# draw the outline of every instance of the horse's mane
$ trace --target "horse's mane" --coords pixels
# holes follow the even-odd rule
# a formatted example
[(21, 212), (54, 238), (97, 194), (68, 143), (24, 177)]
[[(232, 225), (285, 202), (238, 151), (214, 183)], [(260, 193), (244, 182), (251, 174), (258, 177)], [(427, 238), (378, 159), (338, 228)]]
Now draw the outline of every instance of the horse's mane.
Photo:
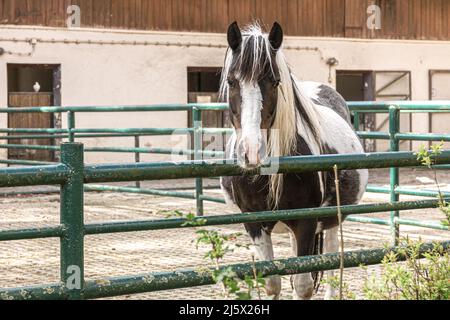
[[(276, 157), (292, 155), (296, 153), (297, 145), (297, 135), (301, 134), (313, 153), (320, 153), (320, 140), (316, 137), (320, 136), (320, 125), (312, 102), (296, 84), (281, 48), (274, 53), (267, 34), (263, 34), (260, 26), (256, 23), (245, 27), (242, 31), (242, 41), (239, 53), (234, 53), (229, 49), (226, 55), (221, 79), (220, 94), (222, 99), (228, 100), (228, 75), (232, 72), (236, 74), (239, 80), (250, 82), (255, 81), (268, 66), (273, 74), (274, 62), (278, 68), (280, 76), (280, 84), (278, 88), (278, 96), (275, 119), (269, 133), (268, 152), (269, 157)], [(283, 179), (283, 174), (272, 174), (269, 181), (269, 202), (272, 208), (276, 208), (282, 191)], [(298, 127), (302, 127), (302, 132), (298, 132)]]

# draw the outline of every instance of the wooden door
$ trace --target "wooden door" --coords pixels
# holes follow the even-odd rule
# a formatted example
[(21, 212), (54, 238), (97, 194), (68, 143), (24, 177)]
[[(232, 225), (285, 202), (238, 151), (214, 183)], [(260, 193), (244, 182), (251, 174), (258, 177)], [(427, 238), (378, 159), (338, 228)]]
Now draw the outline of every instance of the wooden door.
[[(8, 128), (53, 128), (53, 117), (52, 113), (8, 113)], [(15, 93), (9, 93), (9, 107), (17, 107), (48, 106), (52, 105), (52, 93), (45, 92), (39, 93)], [(12, 149), (11, 149), (8, 149), (8, 159), (45, 161), (53, 161), (55, 152), (47, 150)], [(42, 145), (53, 145), (52, 139), (13, 139), (8, 143), (13, 144)], [(9, 135), (29, 135), (24, 133), (12, 133)]]

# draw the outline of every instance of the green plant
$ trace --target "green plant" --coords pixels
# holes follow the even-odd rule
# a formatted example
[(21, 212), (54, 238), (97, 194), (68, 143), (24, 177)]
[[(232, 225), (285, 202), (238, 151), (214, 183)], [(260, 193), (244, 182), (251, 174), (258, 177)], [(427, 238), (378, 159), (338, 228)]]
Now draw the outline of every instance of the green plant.
[(243, 247), (248, 248), (248, 246), (235, 243), (232, 246), (231, 242), (237, 240), (241, 233), (222, 234), (215, 230), (208, 230), (202, 229), (195, 232), (198, 234), (196, 241), (197, 248), (201, 244), (210, 246), (210, 250), (207, 251), (204, 257), (209, 259), (214, 265), (215, 269), (213, 273), (213, 278), (216, 283), (222, 283), (223, 287), (223, 292), (225, 296), (235, 295), (238, 300), (249, 300), (253, 299), (255, 292), (259, 300), (261, 297), (261, 292), (265, 285), (265, 281), (261, 273), (257, 273), (253, 256), (253, 276), (246, 276), (243, 280), (239, 279), (234, 271), (230, 268), (221, 268), (220, 265), (226, 254), (233, 252), (238, 247)]
[(356, 298), (356, 294), (352, 291), (350, 290), (349, 285), (345, 282), (340, 280), (340, 276), (333, 276), (333, 277), (322, 279), (321, 283), (323, 284), (327, 284), (336, 290), (339, 290), (341, 294), (337, 296), (333, 297), (333, 299), (338, 300), (355, 300)]
[[(373, 300), (450, 300), (450, 253), (448, 249), (446, 250), (438, 243), (434, 244), (433, 248), (425, 253), (420, 253), (423, 241), (412, 241), (407, 238), (401, 240), (400, 244), (395, 251), (389, 250), (382, 260), (381, 267), (381, 273), (373, 273), (365, 279), (363, 287), (363, 295), (364, 299)], [(350, 290), (348, 284), (344, 282), (342, 286), (343, 300), (352, 300), (356, 299), (356, 294)], [(338, 276), (321, 281), (336, 289), (340, 289), (340, 278)], [(405, 261), (402, 263), (399, 262), (401, 256)], [(387, 243), (384, 247), (388, 248)]]
[(225, 294), (226, 296), (233, 295), (239, 300), (251, 300), (255, 298), (255, 294), (260, 301), (262, 299), (261, 294), (265, 285), (265, 280), (261, 272), (256, 272), (254, 261), (254, 257), (252, 255), (253, 263), (253, 276), (245, 276), (243, 280), (239, 279), (234, 271), (230, 268), (220, 269), (216, 269), (213, 274), (213, 277), (216, 283), (222, 282), (226, 291)]
[(419, 151), (416, 154), (417, 160), (421, 161), (421, 164), (428, 167), (434, 174), (434, 180), (436, 185), (438, 189), (438, 201), (439, 199), (438, 207), (440, 211), (444, 214), (445, 219), (440, 221), (443, 225), (450, 228), (450, 203), (446, 201), (440, 189), (439, 183), (437, 177), (437, 171), (433, 166), (437, 164), (436, 157), (442, 153), (443, 147), (444, 142), (442, 140), (439, 144), (435, 144), (431, 145), (431, 153), (423, 144), (419, 147)]
[[(449, 251), (444, 249), (441, 244), (435, 244), (431, 250), (421, 255), (420, 248), (423, 244), (421, 241), (413, 241), (405, 239), (397, 251), (390, 251), (384, 258), (382, 262), (383, 271), (381, 275), (373, 275), (365, 280), (364, 291), (365, 299), (378, 300), (446, 300), (450, 299), (450, 258)], [(398, 259), (401, 255), (406, 259), (403, 264), (399, 264)]]
[[(203, 257), (213, 263), (214, 269), (211, 274), (215, 283), (222, 283), (223, 293), (226, 297), (233, 295), (240, 300), (252, 300), (256, 292), (258, 299), (261, 299), (261, 292), (265, 285), (265, 280), (260, 272), (258, 273), (256, 269), (253, 256), (252, 255), (253, 267), (253, 276), (246, 276), (242, 281), (231, 268), (221, 268), (221, 262), (227, 254), (233, 252), (236, 248), (241, 247), (247, 248), (249, 247), (235, 242), (243, 234), (237, 233), (224, 234), (216, 230), (203, 229), (196, 230), (197, 237), (195, 240), (197, 250), (202, 244), (210, 247)], [(182, 226), (200, 227), (206, 224), (206, 219), (197, 217), (192, 213), (185, 214), (180, 211), (176, 210), (174, 211), (165, 211), (167, 219), (173, 217), (186, 219)]]

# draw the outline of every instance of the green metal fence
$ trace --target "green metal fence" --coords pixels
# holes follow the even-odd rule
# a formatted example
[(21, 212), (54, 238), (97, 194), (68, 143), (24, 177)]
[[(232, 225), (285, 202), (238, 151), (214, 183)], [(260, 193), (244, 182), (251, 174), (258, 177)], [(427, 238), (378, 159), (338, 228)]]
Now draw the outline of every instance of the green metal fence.
[[(0, 129), (0, 133), (19, 134), (0, 137), (0, 140), (23, 139), (33, 138), (38, 139), (67, 139), (70, 143), (79, 138), (135, 137), (135, 147), (86, 147), (84, 152), (106, 152), (135, 153), (135, 162), (140, 162), (140, 153), (193, 155), (196, 160), (209, 157), (223, 157), (224, 153), (220, 151), (201, 150), (203, 133), (216, 134), (230, 133), (231, 129), (217, 128), (203, 128), (201, 124), (202, 112), (209, 110), (227, 110), (227, 104), (214, 103), (210, 104), (175, 104), (140, 106), (80, 106), (56, 107), (2, 108), (0, 113), (24, 113), (34, 112), (57, 113), (67, 113), (68, 128), (44, 128)], [(450, 101), (396, 101), (392, 102), (347, 102), (354, 115), (354, 125), (360, 138), (390, 140), (390, 151), (399, 151), (399, 141), (406, 140), (435, 141), (450, 141), (450, 134), (428, 134), (406, 133), (400, 132), (400, 113), (406, 112), (410, 113), (421, 112), (431, 113), (450, 112)], [(192, 111), (192, 119), (194, 126), (190, 128), (76, 128), (76, 113), (121, 112), (153, 112), (156, 111)], [(210, 201), (224, 203), (223, 199), (205, 195), (202, 178), (195, 178), (195, 192), (141, 188), (140, 183), (136, 181), (136, 188), (98, 185), (86, 185), (86, 191), (105, 191), (126, 192), (178, 197), (196, 200), (197, 215), (204, 215), (203, 202)], [(193, 149), (158, 148), (140, 148), (139, 136), (152, 135), (168, 135), (173, 133), (194, 135)], [(435, 197), (430, 191), (406, 189), (399, 186), (399, 173), (397, 168), (390, 168), (390, 188), (386, 189), (379, 186), (368, 186), (367, 191), (390, 194), (391, 201), (395, 201), (402, 194)], [(389, 113), (389, 132), (368, 132), (360, 131), (359, 116), (365, 113)], [(10, 149), (14, 148), (25, 149), (60, 151), (60, 146), (43, 146), (12, 144), (0, 144), (0, 148)], [(49, 162), (26, 160), (0, 159), (0, 163), (12, 165), (37, 165), (50, 164)], [(393, 240), (398, 239), (399, 221), (398, 212), (392, 212), (389, 223)], [(349, 220), (380, 223), (380, 220), (361, 219), (350, 217)], [(449, 165), (442, 165), (435, 168), (450, 169)]]
[[(207, 157), (224, 157), (224, 151), (214, 151), (202, 150), (202, 134), (218, 134), (231, 133), (231, 129), (219, 128), (201, 128), (201, 111), (224, 110), (229, 107), (225, 104), (212, 104), (175, 104), (132, 106), (79, 106), (57, 107), (51, 106), (45, 107), (1, 108), (0, 113), (67, 113), (67, 128), (0, 128), (0, 133), (6, 133), (6, 136), (0, 136), (0, 140), (39, 139), (63, 139), (69, 142), (73, 142), (80, 138), (134, 137), (135, 147), (88, 147), (83, 150), (86, 152), (135, 153), (135, 162), (140, 162), (140, 154), (144, 153), (157, 154), (168, 154), (192, 156), (196, 159)], [(76, 128), (76, 113), (127, 112), (156, 112), (158, 111), (191, 111), (194, 127), (190, 128)], [(195, 192), (182, 192), (172, 188), (166, 190), (143, 188), (137, 180), (135, 187), (123, 187), (99, 185), (89, 185), (84, 188), (88, 191), (110, 191), (136, 193), (186, 198), (196, 200), (197, 210), (197, 215), (203, 215), (203, 201), (210, 201), (224, 203), (223, 199), (203, 195), (203, 181), (199, 178), (195, 178)], [(140, 148), (140, 136), (171, 135), (173, 134), (182, 135), (194, 135), (193, 149), (167, 148)], [(19, 149), (60, 151), (60, 146), (53, 145), (7, 144), (0, 144), (0, 149)], [(43, 165), (52, 164), (51, 162), (30, 160), (0, 159), (0, 163), (11, 165)], [(49, 190), (37, 190), (36, 193), (49, 193)], [(14, 190), (11, 194), (18, 194)]]
[[(95, 298), (213, 284), (211, 273), (195, 269), (105, 278), (86, 281), (84, 277), (84, 237), (88, 235), (119, 232), (128, 232), (191, 227), (184, 225), (185, 219), (177, 218), (141, 221), (111, 222), (84, 224), (83, 203), (84, 184), (120, 181), (133, 181), (242, 175), (242, 169), (236, 164), (219, 160), (213, 161), (188, 161), (177, 163), (160, 162), (146, 163), (84, 165), (83, 158), (84, 152), (82, 144), (70, 142), (61, 145), (61, 163), (50, 165), (0, 169), (0, 187), (10, 187), (32, 185), (61, 185), (60, 221), (58, 225), (39, 228), (0, 231), (0, 241), (55, 237), (60, 238), (60, 282), (29, 287), (11, 288), (0, 289), (0, 299), (80, 299)], [(419, 162), (413, 152), (386, 152), (382, 153), (287, 157), (276, 159), (281, 173), (320, 171), (331, 170), (335, 164), (340, 169), (377, 168), (418, 166)], [(265, 276), (278, 274), (283, 275), (333, 269), (339, 268), (339, 253), (257, 262), (255, 268)], [(248, 222), (296, 219), (307, 219), (332, 216), (337, 214), (337, 207), (322, 207), (307, 209), (285, 210), (204, 217), (207, 226)], [(438, 199), (426, 200), (343, 206), (342, 213), (358, 215), (364, 213), (410, 210), (435, 207), (438, 203)], [(389, 250), (396, 250), (396, 246), (390, 249), (365, 250), (346, 252), (344, 257), (345, 267), (378, 264)], [(252, 263), (242, 263), (231, 266), (240, 278), (253, 274)], [(444, 164), (450, 164), (450, 151), (445, 151), (435, 159)], [(259, 174), (261, 168), (244, 173), (251, 175)], [(421, 249), (425, 253), (433, 244), (424, 244)], [(450, 240), (441, 243), (446, 249), (450, 248)], [(262, 167), (270, 167), (272, 159), (269, 159)]]
[[(450, 134), (426, 134), (404, 133), (400, 133), (400, 112), (406, 112), (410, 113), (421, 112), (431, 113), (438, 112), (450, 112), (450, 101), (442, 101), (438, 102), (428, 101), (398, 101), (394, 102), (348, 102), (349, 107), (354, 116), (354, 126), (360, 138), (381, 139), (387, 139), (390, 143), (390, 151), (394, 152), (399, 151), (399, 141), (406, 140), (435, 141), (450, 141)], [(391, 202), (399, 201), (400, 194), (437, 197), (437, 192), (400, 188), (399, 183), (399, 169), (396, 167), (390, 167), (390, 189), (382, 188), (378, 186), (368, 186), (367, 191), (370, 192), (389, 193)], [(416, 223), (401, 219), (397, 210), (393, 210), (390, 214), (390, 218), (388, 222), (377, 219), (366, 218), (363, 220), (351, 217), (348, 220), (369, 223), (385, 224), (390, 226), (392, 243), (397, 244), (399, 237), (399, 224), (405, 224), (438, 229), (442, 228), (433, 224), (424, 223), (417, 221)], [(360, 132), (360, 126), (359, 117), (361, 113), (389, 113), (389, 132)]]

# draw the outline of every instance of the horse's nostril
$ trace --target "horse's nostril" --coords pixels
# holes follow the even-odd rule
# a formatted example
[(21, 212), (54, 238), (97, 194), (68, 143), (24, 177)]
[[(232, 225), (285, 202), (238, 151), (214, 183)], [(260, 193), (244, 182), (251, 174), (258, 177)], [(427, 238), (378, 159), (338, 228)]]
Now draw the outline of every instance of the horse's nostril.
[(245, 164), (248, 165), (249, 164), (249, 160), (247, 154), (245, 154), (245, 159), (244, 157), (245, 161)]

